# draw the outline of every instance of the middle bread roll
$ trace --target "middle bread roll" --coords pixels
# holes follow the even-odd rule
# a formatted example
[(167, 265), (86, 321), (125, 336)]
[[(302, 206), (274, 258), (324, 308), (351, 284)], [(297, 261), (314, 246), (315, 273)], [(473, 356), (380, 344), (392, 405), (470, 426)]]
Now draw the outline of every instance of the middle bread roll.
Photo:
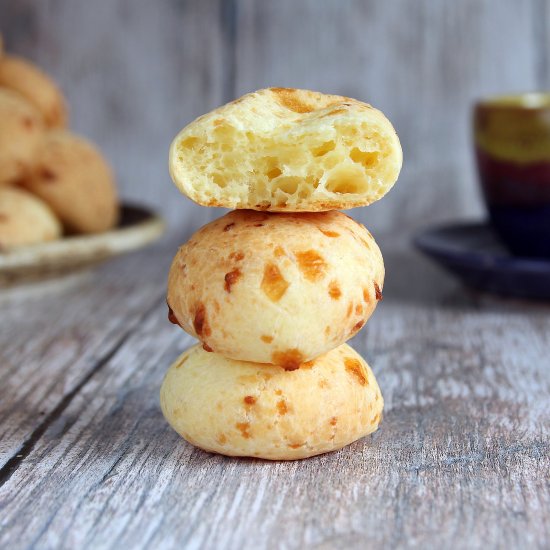
[(171, 320), (201, 341), (207, 351), (213, 351), (232, 359), (275, 364), (290, 370), (342, 344), (359, 331), (371, 315), (382, 296), (384, 269), (382, 255), (371, 234), (360, 224), (341, 212), (333, 211), (317, 213), (281, 214), (242, 210), (231, 212), (200, 229), (176, 254), (169, 274), (167, 298)]

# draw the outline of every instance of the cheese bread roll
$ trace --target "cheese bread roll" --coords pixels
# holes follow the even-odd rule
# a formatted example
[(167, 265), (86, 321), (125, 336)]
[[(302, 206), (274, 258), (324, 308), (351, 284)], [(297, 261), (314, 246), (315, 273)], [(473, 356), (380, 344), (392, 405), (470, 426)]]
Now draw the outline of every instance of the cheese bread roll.
[(368, 205), (384, 196), (396, 181), (402, 165), (402, 151), (395, 130), (383, 114), (369, 105), (350, 98), (304, 90), (281, 88), (269, 88), (246, 95), (199, 118), (183, 129), (174, 140), (170, 149), (169, 165), (172, 178), (182, 193), (201, 205), (243, 209), (298, 212), (343, 209)]
[(369, 318), (382, 296), (384, 269), (382, 255), (372, 236), (362, 225), (339, 211), (302, 214), (278, 214), (238, 209), (203, 227), (177, 252), (169, 273), (167, 301), (170, 308), (171, 320), (204, 343), (205, 348), (234, 359), (280, 365), (289, 370), (343, 343), (358, 332)]
[(48, 127), (63, 127), (67, 125), (67, 108), (65, 99), (54, 81), (38, 67), (25, 59), (16, 56), (4, 55), (0, 60), (0, 86), (9, 88), (19, 93), (39, 109)]
[(207, 451), (233, 456), (247, 456), (275, 460), (299, 459), (339, 449), (375, 431), (382, 417), (383, 399), (375, 377), (366, 362), (349, 346), (345, 344), (289, 372), (278, 367), (231, 360), (217, 354), (205, 352), (199, 345), (184, 352), (170, 368), (161, 387), (160, 398), (163, 414), (172, 427), (189, 442)]
[(79, 233), (98, 233), (108, 230), (116, 224), (118, 217), (118, 203), (114, 177), (110, 167), (98, 149), (86, 139), (66, 131), (59, 130), (49, 132), (36, 156), (34, 169), (29, 177), (22, 181), (22, 185), (41, 198), (49, 205), (70, 232)]
[(49, 241), (61, 236), (61, 225), (49, 207), (38, 198), (20, 189), (3, 186), (0, 190), (0, 249)]

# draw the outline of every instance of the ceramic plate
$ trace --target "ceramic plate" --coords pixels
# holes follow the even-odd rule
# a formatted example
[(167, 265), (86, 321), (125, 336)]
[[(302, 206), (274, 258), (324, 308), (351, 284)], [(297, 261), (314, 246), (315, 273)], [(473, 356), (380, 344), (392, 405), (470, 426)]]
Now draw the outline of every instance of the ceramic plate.
[(415, 246), (450, 272), (456, 275), (467, 285), (477, 289), (501, 295), (535, 299), (550, 299), (550, 260), (522, 258), (511, 255), (500, 243), (488, 223), (458, 223), (424, 230), (414, 237)]
[(102, 234), (74, 236), (36, 245), (20, 247), (0, 252), (0, 286), (10, 286), (33, 280), (40, 280), (65, 275), (101, 262), (111, 257), (143, 247), (160, 237), (164, 230), (164, 223), (162, 219), (146, 208), (134, 205), (122, 204), (120, 222), (116, 228)]

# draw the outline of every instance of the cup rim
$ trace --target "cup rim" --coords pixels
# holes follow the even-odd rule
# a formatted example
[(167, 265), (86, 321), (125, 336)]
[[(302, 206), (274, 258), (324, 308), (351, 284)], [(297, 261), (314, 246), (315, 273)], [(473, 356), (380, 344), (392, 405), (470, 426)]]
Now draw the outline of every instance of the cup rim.
[(550, 90), (548, 91), (535, 91), (492, 95), (483, 97), (475, 101), (475, 108), (492, 109), (519, 110), (533, 111), (550, 110)]

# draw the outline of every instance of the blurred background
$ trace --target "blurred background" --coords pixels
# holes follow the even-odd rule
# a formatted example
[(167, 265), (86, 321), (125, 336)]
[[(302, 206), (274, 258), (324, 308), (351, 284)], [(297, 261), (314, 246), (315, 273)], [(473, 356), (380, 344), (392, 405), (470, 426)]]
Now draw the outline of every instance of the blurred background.
[(199, 115), (246, 92), (268, 86), (303, 87), (365, 100), (383, 111), (395, 125), (404, 149), (404, 167), (399, 183), (384, 201), (352, 213), (379, 236), (397, 231), (407, 234), (433, 221), (482, 216), (483, 209), (476, 184), (470, 137), (470, 110), (473, 99), (489, 94), (550, 88), (550, 0), (299, 0), (260, 1), (248, 0), (96, 0), (87, 3), (68, 0), (3, 0), (0, 4), (0, 26), (6, 49), (38, 63), (57, 80), (68, 98), (72, 127), (97, 143), (115, 168), (122, 197), (152, 205), (167, 217), (173, 229), (187, 224), (190, 220), (205, 221), (219, 215), (212, 209), (201, 208), (180, 196), (168, 178), (167, 147), (179, 129)]

